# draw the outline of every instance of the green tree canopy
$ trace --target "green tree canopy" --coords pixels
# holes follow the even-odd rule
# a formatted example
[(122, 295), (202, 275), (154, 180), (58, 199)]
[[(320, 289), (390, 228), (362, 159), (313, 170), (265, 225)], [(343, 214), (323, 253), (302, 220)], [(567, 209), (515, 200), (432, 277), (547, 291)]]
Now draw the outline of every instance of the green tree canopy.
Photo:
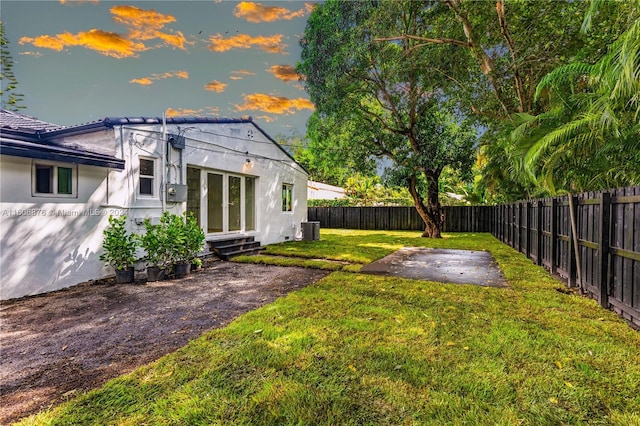
[(26, 107), (20, 104), (23, 100), (23, 94), (17, 93), (17, 86), (18, 82), (13, 72), (13, 67), (14, 63), (9, 50), (9, 42), (5, 34), (4, 24), (0, 20), (0, 45), (1, 67), (1, 73), (0, 78), (1, 82), (0, 95), (2, 105), (2, 109), (13, 111), (17, 111)]
[(423, 236), (439, 238), (443, 220), (439, 198), (438, 178), (446, 166), (469, 169), (473, 161), (475, 132), (451, 111), (442, 92), (429, 72), (428, 57), (418, 47), (421, 42), (409, 37), (382, 44), (378, 40), (399, 32), (403, 34), (423, 33), (429, 25), (428, 17), (429, 9), (424, 7), (422, 2), (390, 1), (345, 2), (333, 0), (317, 5), (309, 18), (303, 39), (301, 60), (297, 68), (304, 77), (305, 85), (317, 110), (317, 118), (321, 123), (319, 136), (331, 142), (331, 134), (345, 136), (339, 138), (340, 147), (365, 157), (388, 157), (393, 163), (394, 180), (403, 184), (411, 194), (417, 210), (426, 224)]
[[(640, 184), (640, 18), (640, 1), (636, 0), (633, 15), (636, 19), (620, 37), (609, 46), (605, 54), (592, 64), (576, 61), (558, 68), (546, 75), (538, 85), (535, 97), (545, 99), (548, 106), (545, 111), (537, 115), (523, 114), (519, 116), (522, 123), (512, 135), (524, 154), (524, 168), (532, 180), (543, 186), (553, 193), (559, 191), (579, 191)], [(583, 28), (587, 30), (598, 17), (593, 17), (602, 5), (594, 1), (584, 20)]]

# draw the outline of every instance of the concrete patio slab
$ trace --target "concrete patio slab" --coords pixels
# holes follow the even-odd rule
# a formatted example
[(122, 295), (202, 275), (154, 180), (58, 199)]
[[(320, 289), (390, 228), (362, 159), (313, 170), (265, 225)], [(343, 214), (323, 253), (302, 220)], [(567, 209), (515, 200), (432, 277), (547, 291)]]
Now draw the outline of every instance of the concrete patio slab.
[(508, 287), (507, 282), (494, 259), (489, 252), (480, 251), (405, 247), (383, 258), (363, 267), (359, 272), (373, 274), (395, 276), (406, 278), (458, 284), (470, 284), (494, 287)]

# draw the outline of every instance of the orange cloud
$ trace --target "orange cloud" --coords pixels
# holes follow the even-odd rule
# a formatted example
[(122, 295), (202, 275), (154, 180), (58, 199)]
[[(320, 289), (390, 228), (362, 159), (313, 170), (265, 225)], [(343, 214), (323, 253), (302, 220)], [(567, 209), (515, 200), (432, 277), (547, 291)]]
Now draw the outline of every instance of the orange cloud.
[(35, 46), (60, 51), (69, 46), (75, 46), (84, 47), (98, 52), (104, 55), (119, 59), (134, 56), (140, 51), (145, 50), (144, 44), (135, 42), (125, 38), (116, 33), (95, 29), (85, 32), (74, 34), (66, 32), (55, 36), (44, 35), (33, 38), (27, 37), (20, 38), (19, 44), (31, 43)]
[(165, 33), (161, 31), (166, 25), (176, 21), (175, 17), (162, 14), (153, 10), (145, 10), (132, 6), (124, 5), (121, 5), (110, 8), (114, 21), (129, 28), (129, 36), (131, 39), (144, 41), (158, 38), (168, 45), (182, 49), (187, 42), (183, 34), (179, 31), (174, 34)]
[(218, 93), (224, 92), (224, 91), (227, 86), (227, 84), (219, 82), (219, 81), (214, 80), (205, 85), (205, 89), (208, 91), (212, 91)]
[(143, 85), (151, 85), (155, 81), (175, 77), (177, 78), (188, 79), (190, 74), (186, 71), (176, 71), (174, 72), (166, 72), (162, 74), (152, 74), (152, 76), (129, 80), (131, 81), (128, 82)]
[(243, 18), (249, 22), (255, 23), (266, 22), (271, 22), (282, 19), (287, 20), (291, 20), (295, 18), (304, 16), (306, 12), (305, 8), (294, 12), (282, 7), (270, 6), (265, 6), (259, 3), (242, 1), (235, 7), (234, 15), (239, 18)]
[(184, 116), (216, 116), (219, 112), (219, 108), (215, 107), (206, 107), (204, 108), (195, 109), (183, 108), (175, 109), (171, 108), (167, 109), (166, 113), (167, 117)]
[(294, 66), (288, 65), (274, 65), (267, 70), (271, 73), (277, 78), (284, 81), (298, 81), (299, 77)]
[(230, 75), (231, 73), (230, 79), (233, 80), (241, 80), (243, 79), (245, 75), (256, 75), (256, 73), (251, 71), (245, 70), (239, 70), (237, 71), (231, 71)]
[(127, 27), (129, 33), (125, 36), (116, 33), (95, 29), (74, 34), (67, 32), (54, 35), (42, 35), (34, 38), (28, 37), (23, 37), (19, 40), (20, 44), (30, 43), (38, 47), (61, 51), (68, 47), (83, 47), (117, 59), (137, 56), (139, 52), (149, 49), (143, 42), (148, 40), (159, 39), (162, 45), (166, 45), (181, 49), (185, 49), (185, 44), (189, 44), (181, 32), (169, 33), (161, 31), (164, 26), (175, 21), (173, 16), (161, 14), (153, 10), (145, 10), (130, 6), (115, 6), (110, 9), (113, 16), (114, 21)]
[(147, 77), (145, 77), (138, 79), (134, 79), (130, 80), (130, 83), (133, 83), (141, 85), (149, 85), (153, 84), (153, 80)]
[(85, 3), (89, 3), (98, 4), (99, 2), (99, 0), (60, 0), (60, 4), (66, 5), (64, 4), (72, 5)]
[(256, 93), (257, 94), (245, 95), (244, 98), (244, 104), (240, 105), (235, 105), (237, 111), (256, 110), (269, 113), (280, 114), (292, 114), (296, 112), (294, 110), (308, 109), (312, 110), (315, 108), (312, 102), (303, 98), (291, 99), (284, 97), (277, 97), (269, 95)]
[(275, 121), (273, 117), (264, 115), (262, 116), (258, 116), (255, 118), (263, 121), (267, 123), (271, 123), (271, 122)]
[(269, 53), (286, 53), (285, 49), (287, 45), (282, 43), (283, 34), (277, 34), (269, 36), (256, 36), (254, 37), (247, 34), (239, 34), (226, 39), (220, 34), (217, 34), (209, 37), (211, 43), (209, 49), (215, 52), (224, 52), (233, 49), (248, 49), (255, 46)]

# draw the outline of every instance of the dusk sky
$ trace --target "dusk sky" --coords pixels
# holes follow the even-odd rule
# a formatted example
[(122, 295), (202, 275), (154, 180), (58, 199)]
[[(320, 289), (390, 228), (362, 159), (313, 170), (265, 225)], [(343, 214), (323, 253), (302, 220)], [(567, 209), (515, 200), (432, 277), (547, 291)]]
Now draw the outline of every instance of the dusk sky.
[(22, 1), (2, 0), (0, 11), (14, 64), (14, 73), (18, 81), (18, 91), (24, 95), (25, 114), (60, 125), (73, 125), (113, 116), (161, 116), (164, 110), (169, 115), (233, 117), (250, 116), (273, 137), (296, 134), (303, 136), (306, 130), (306, 122), (314, 108), (293, 69), (300, 56), (300, 40), (313, 3), (300, 1), (272, 1), (246, 2), (210, 0), (192, 1), (140, 1), (122, 2), (99, 0)]

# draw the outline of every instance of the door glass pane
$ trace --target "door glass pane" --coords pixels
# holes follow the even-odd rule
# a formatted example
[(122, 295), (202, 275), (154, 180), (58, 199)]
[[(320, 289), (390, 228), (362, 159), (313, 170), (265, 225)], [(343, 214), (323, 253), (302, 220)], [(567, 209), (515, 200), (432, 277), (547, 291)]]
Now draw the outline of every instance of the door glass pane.
[(229, 207), (228, 226), (229, 231), (237, 231), (241, 230), (241, 177), (229, 176), (229, 199), (228, 203)]
[(192, 213), (195, 218), (199, 226), (201, 221), (200, 214), (200, 200), (201, 194), (200, 173), (200, 169), (188, 167), (187, 170), (187, 209), (188, 215)]
[(219, 232), (223, 232), (223, 176), (218, 174), (208, 173), (207, 180), (208, 191), (207, 198), (208, 203), (207, 220), (208, 233)]
[(251, 177), (246, 177), (245, 180), (245, 230), (255, 230), (255, 178)]

